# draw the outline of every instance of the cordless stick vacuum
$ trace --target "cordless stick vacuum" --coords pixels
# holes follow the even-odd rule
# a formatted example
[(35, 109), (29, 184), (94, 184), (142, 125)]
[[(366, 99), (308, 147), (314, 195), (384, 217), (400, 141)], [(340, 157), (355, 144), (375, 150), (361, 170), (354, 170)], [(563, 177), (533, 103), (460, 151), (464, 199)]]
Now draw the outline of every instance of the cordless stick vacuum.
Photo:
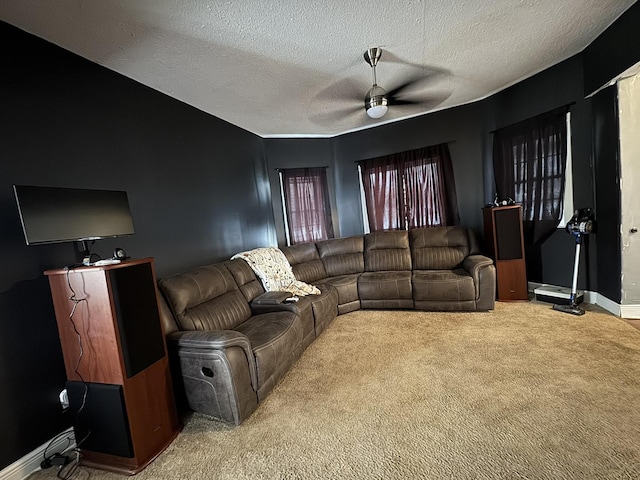
[(577, 284), (579, 263), (582, 240), (583, 236), (592, 232), (594, 224), (594, 217), (591, 208), (576, 210), (566, 226), (566, 231), (575, 237), (575, 254), (573, 274), (572, 287), (570, 297), (570, 303), (567, 305), (554, 304), (552, 309), (575, 315), (582, 315), (586, 312), (577, 305), (576, 301), (577, 293)]

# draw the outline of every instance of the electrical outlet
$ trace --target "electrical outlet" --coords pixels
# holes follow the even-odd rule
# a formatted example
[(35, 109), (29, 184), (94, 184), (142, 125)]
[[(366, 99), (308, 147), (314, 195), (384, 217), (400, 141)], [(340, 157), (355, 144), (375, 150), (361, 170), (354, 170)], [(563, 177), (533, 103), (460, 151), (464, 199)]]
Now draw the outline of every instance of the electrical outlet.
[(59, 396), (59, 400), (61, 405), (63, 409), (67, 409), (69, 407), (69, 403), (67, 389), (65, 388), (60, 392)]

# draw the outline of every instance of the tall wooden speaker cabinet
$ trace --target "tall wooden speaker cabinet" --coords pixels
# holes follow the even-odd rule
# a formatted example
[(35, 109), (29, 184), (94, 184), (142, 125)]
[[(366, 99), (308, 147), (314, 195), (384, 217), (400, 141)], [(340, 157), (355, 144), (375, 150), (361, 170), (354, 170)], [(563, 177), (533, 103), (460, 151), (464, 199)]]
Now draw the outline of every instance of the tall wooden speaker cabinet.
[(495, 261), (497, 285), (497, 301), (517, 301), (528, 300), (528, 294), (524, 245), (522, 219), (522, 207), (518, 205), (508, 205), (510, 206), (488, 207), (483, 208), (485, 241), (490, 254)]
[(45, 272), (49, 279), (68, 382), (67, 386), (70, 408), (74, 415), (75, 442), (81, 451), (81, 464), (132, 475), (142, 470), (171, 443), (180, 429), (172, 386), (164, 333), (160, 322), (154, 263), (151, 257), (113, 265), (51, 270)]

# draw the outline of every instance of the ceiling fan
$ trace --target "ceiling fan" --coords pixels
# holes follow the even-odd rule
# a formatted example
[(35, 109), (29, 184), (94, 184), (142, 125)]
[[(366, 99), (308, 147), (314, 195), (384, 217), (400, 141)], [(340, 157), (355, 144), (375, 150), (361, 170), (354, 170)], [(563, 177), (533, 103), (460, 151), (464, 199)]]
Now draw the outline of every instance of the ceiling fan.
[[(396, 64), (401, 64), (405, 79), (402, 83), (387, 90), (377, 84), (377, 73), (376, 69), (383, 54), (382, 47), (370, 47), (364, 53), (364, 58), (372, 70), (372, 84), (364, 96), (364, 105), (367, 116), (372, 119), (380, 119), (391, 109), (397, 107), (414, 106), (410, 113), (435, 107), (444, 101), (451, 95), (451, 91), (441, 81), (450, 75), (448, 71), (437, 68), (408, 62), (397, 57), (388, 51), (384, 52), (384, 61)], [(363, 98), (364, 89), (360, 79), (352, 78), (344, 78), (317, 93), (312, 100), (312, 110), (320, 111), (310, 116), (310, 120), (321, 125), (332, 126), (341, 123), (352, 121), (362, 114)], [(416, 92), (418, 84), (422, 87), (427, 83), (438, 89), (427, 94)], [(406, 79), (407, 69), (413, 70), (410, 76)]]
[[(363, 102), (367, 118), (377, 120), (392, 111), (394, 119), (406, 114), (424, 113), (440, 104), (450, 97), (452, 92), (447, 80), (452, 75), (448, 71), (437, 67), (409, 62), (380, 47), (371, 47), (364, 52), (364, 58), (371, 68), (373, 81), (368, 90), (360, 76), (343, 78), (316, 93), (311, 100), (309, 121), (330, 128), (349, 125), (361, 122)], [(395, 75), (403, 79), (401, 84), (396, 84), (388, 90), (377, 84), (376, 69), (382, 57), (384, 62), (400, 66)], [(428, 93), (424, 90), (428, 85), (430, 88)], [(401, 112), (406, 106), (410, 109)]]
[(379, 47), (374, 47), (364, 51), (364, 60), (370, 65), (372, 69), (373, 84), (371, 88), (367, 93), (364, 101), (367, 114), (370, 118), (380, 118), (386, 114), (388, 110), (388, 103), (387, 92), (381, 87), (377, 86), (376, 67), (378, 62), (382, 55), (382, 51)]
[(406, 89), (415, 84), (425, 80), (425, 75), (415, 76), (398, 86), (387, 92), (384, 88), (380, 87), (377, 83), (376, 69), (378, 62), (382, 56), (382, 49), (378, 47), (374, 47), (367, 49), (364, 53), (364, 60), (371, 66), (373, 83), (371, 88), (367, 92), (364, 99), (364, 104), (367, 115), (371, 118), (376, 119), (380, 118), (387, 113), (389, 106), (400, 105), (412, 105), (424, 103), (420, 101), (413, 101), (405, 99), (401, 99), (400, 96)]

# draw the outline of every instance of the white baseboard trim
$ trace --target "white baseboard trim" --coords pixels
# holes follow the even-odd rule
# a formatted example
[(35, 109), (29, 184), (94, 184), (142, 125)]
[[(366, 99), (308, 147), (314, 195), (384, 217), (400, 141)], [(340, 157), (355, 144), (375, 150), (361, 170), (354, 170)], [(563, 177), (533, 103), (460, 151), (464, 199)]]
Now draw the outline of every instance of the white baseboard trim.
[(584, 302), (591, 304), (598, 304), (598, 298), (603, 298), (607, 300), (606, 297), (601, 297), (598, 293), (590, 291), (584, 291)]
[(640, 305), (621, 305), (620, 307), (621, 313), (620, 317), (627, 319), (640, 319)]
[(627, 318), (623, 314), (621, 305), (600, 294), (596, 294), (596, 301), (595, 303), (611, 313), (619, 317), (623, 318)]
[(62, 453), (63, 448), (65, 451), (75, 447), (74, 433), (71, 427), (55, 437), (54, 442), (48, 441), (39, 447), (5, 468), (0, 473), (0, 480), (22, 480), (40, 468), (40, 465), (44, 457), (45, 448), (49, 454), (57, 452)]
[[(597, 292), (588, 291), (584, 290), (584, 302), (597, 305), (601, 307), (616, 316), (627, 319), (640, 318), (640, 305), (622, 305), (615, 302)], [(549, 286), (556, 287), (555, 285), (543, 284), (535, 282), (528, 282), (528, 288), (529, 292), (533, 292), (536, 288), (549, 285)]]

